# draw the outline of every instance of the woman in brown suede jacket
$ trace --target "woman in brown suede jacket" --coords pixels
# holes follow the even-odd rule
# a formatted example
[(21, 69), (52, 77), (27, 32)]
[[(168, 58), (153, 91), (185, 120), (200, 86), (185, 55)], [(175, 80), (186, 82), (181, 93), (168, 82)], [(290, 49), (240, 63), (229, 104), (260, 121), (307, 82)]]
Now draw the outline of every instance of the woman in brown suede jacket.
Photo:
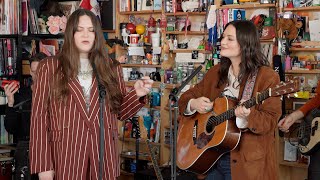
[[(261, 51), (259, 36), (254, 24), (249, 21), (234, 21), (227, 24), (223, 33), (221, 43), (221, 63), (215, 66), (209, 70), (202, 81), (194, 87), (190, 89), (182, 95), (179, 101), (179, 109), (182, 116), (190, 116), (197, 112), (200, 113), (206, 113), (219, 104), (213, 104), (213, 101), (221, 95), (235, 98), (239, 101), (253, 97), (259, 93), (278, 84), (280, 82), (278, 74), (271, 68), (269, 67), (269, 63)], [(256, 105), (248, 109), (243, 106), (236, 107), (235, 112), (236, 119), (233, 121), (241, 131), (241, 137), (237, 147), (233, 150), (222, 155), (207, 172), (207, 179), (214, 180), (277, 180), (278, 178), (276, 167), (275, 137), (274, 133), (281, 114), (281, 103), (279, 97), (270, 97), (261, 104)], [(256, 77), (252, 92), (252, 96), (243, 97), (244, 88), (248, 80), (253, 79), (254, 75)], [(183, 157), (178, 149), (177, 154), (178, 159)], [(208, 155), (207, 160), (211, 156)]]

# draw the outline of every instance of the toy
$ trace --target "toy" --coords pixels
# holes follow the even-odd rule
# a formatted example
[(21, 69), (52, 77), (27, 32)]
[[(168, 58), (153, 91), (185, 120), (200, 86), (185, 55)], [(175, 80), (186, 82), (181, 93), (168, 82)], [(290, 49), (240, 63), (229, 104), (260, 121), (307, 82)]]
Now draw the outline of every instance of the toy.
[(283, 37), (287, 38), (291, 41), (298, 37), (299, 29), (303, 26), (302, 21), (301, 21), (296, 18), (279, 18), (278, 21), (278, 25), (277, 27), (281, 30), (279, 31)]

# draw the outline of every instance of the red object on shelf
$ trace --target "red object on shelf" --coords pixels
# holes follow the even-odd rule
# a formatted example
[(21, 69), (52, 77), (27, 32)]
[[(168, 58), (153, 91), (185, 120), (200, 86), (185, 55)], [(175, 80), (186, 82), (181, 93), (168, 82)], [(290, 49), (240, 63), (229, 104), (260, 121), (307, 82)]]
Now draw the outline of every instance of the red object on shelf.
[(136, 26), (132, 23), (129, 23), (126, 25), (126, 29), (131, 33), (129, 34), (134, 34), (136, 30)]
[(156, 32), (156, 22), (155, 20), (151, 15), (148, 21), (148, 26), (147, 24), (148, 28), (148, 34), (147, 32), (148, 43), (149, 43), (153, 42), (151, 40), (151, 34)]

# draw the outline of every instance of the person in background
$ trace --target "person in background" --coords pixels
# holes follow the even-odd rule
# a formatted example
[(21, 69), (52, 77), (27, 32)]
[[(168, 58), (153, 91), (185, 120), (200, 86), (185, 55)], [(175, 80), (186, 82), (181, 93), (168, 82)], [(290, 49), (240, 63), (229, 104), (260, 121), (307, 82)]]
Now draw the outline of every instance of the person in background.
[[(312, 109), (319, 108), (320, 106), (320, 82), (319, 80), (316, 90), (316, 96), (311, 99), (305, 104), (297, 110), (293, 112), (284, 118), (279, 121), (278, 126), (280, 130), (286, 133), (289, 132), (289, 128), (297, 121), (305, 117)], [(308, 180), (319, 180), (320, 178), (320, 148), (310, 155), (310, 162), (308, 168)]]
[[(99, 20), (90, 10), (78, 9), (71, 14), (68, 20), (64, 36), (64, 43), (60, 52), (57, 56), (48, 58), (39, 64), (38, 77), (35, 84), (33, 95), (30, 134), (30, 159), (31, 173), (38, 173), (40, 180), (73, 180), (98, 179), (99, 173), (99, 146), (100, 133), (99, 113), (103, 110), (104, 130), (104, 153), (102, 157), (103, 165), (102, 180), (115, 180), (120, 174), (119, 151), (117, 145), (118, 139), (117, 119), (124, 120), (129, 118), (136, 114), (140, 108), (144, 106), (146, 102), (145, 97), (150, 91), (153, 81), (146, 77), (136, 81), (131, 91), (127, 92), (123, 79), (122, 70), (119, 62), (109, 58), (105, 49), (105, 43)], [(106, 89), (104, 109), (100, 109), (98, 83)]]
[[(256, 96), (260, 92), (277, 85), (280, 81), (278, 74), (271, 68), (268, 61), (261, 51), (261, 47), (258, 32), (256, 28), (252, 22), (243, 20), (236, 20), (228, 23), (225, 27), (221, 41), (221, 63), (211, 68), (206, 74), (202, 81), (181, 95), (179, 102), (179, 110), (183, 116), (190, 116), (197, 112), (204, 113), (211, 111), (214, 105), (213, 101), (217, 98), (223, 95), (231, 99), (236, 99), (239, 103)], [(235, 108), (236, 125), (242, 132), (240, 141), (234, 150), (226, 153), (220, 157), (212, 168), (208, 170), (207, 180), (274, 180), (278, 180), (275, 147), (275, 131), (278, 120), (281, 114), (281, 104), (280, 97), (270, 97), (263, 102), (248, 109), (241, 105)], [(251, 97), (249, 90), (245, 87), (247, 82), (253, 82), (252, 93)], [(220, 103), (215, 106), (221, 106)]]
[[(29, 145), (30, 123), (31, 105), (32, 91), (32, 87), (20, 87), (15, 83), (10, 83), (3, 88), (7, 97), (8, 103), (6, 109), (4, 123), (5, 128), (9, 134), (13, 134), (14, 140), (17, 144), (16, 150), (14, 155), (15, 165), (15, 180), (21, 179), (21, 174), (27, 179), (29, 180), (30, 178), (28, 153)], [(32, 82), (36, 80), (36, 72), (39, 62), (47, 56), (41, 52), (30, 58), (30, 74), (32, 78)], [(32, 179), (36, 179), (37, 176), (33, 176)]]

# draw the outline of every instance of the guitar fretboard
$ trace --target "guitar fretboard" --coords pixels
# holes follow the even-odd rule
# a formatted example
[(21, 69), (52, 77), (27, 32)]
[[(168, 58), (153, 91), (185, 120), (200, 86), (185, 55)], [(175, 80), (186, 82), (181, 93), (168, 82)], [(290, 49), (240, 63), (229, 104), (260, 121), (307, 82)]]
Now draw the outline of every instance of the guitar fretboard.
[(266, 90), (259, 94), (255, 97), (253, 97), (250, 99), (241, 104), (238, 105), (217, 116), (212, 116), (209, 118), (207, 126), (211, 126), (214, 125), (216, 126), (224, 122), (229, 119), (233, 118), (235, 115), (235, 109), (239, 106), (241, 105), (247, 107), (245, 108), (249, 108), (257, 104), (258, 103), (263, 101), (269, 97), (269, 90)]

